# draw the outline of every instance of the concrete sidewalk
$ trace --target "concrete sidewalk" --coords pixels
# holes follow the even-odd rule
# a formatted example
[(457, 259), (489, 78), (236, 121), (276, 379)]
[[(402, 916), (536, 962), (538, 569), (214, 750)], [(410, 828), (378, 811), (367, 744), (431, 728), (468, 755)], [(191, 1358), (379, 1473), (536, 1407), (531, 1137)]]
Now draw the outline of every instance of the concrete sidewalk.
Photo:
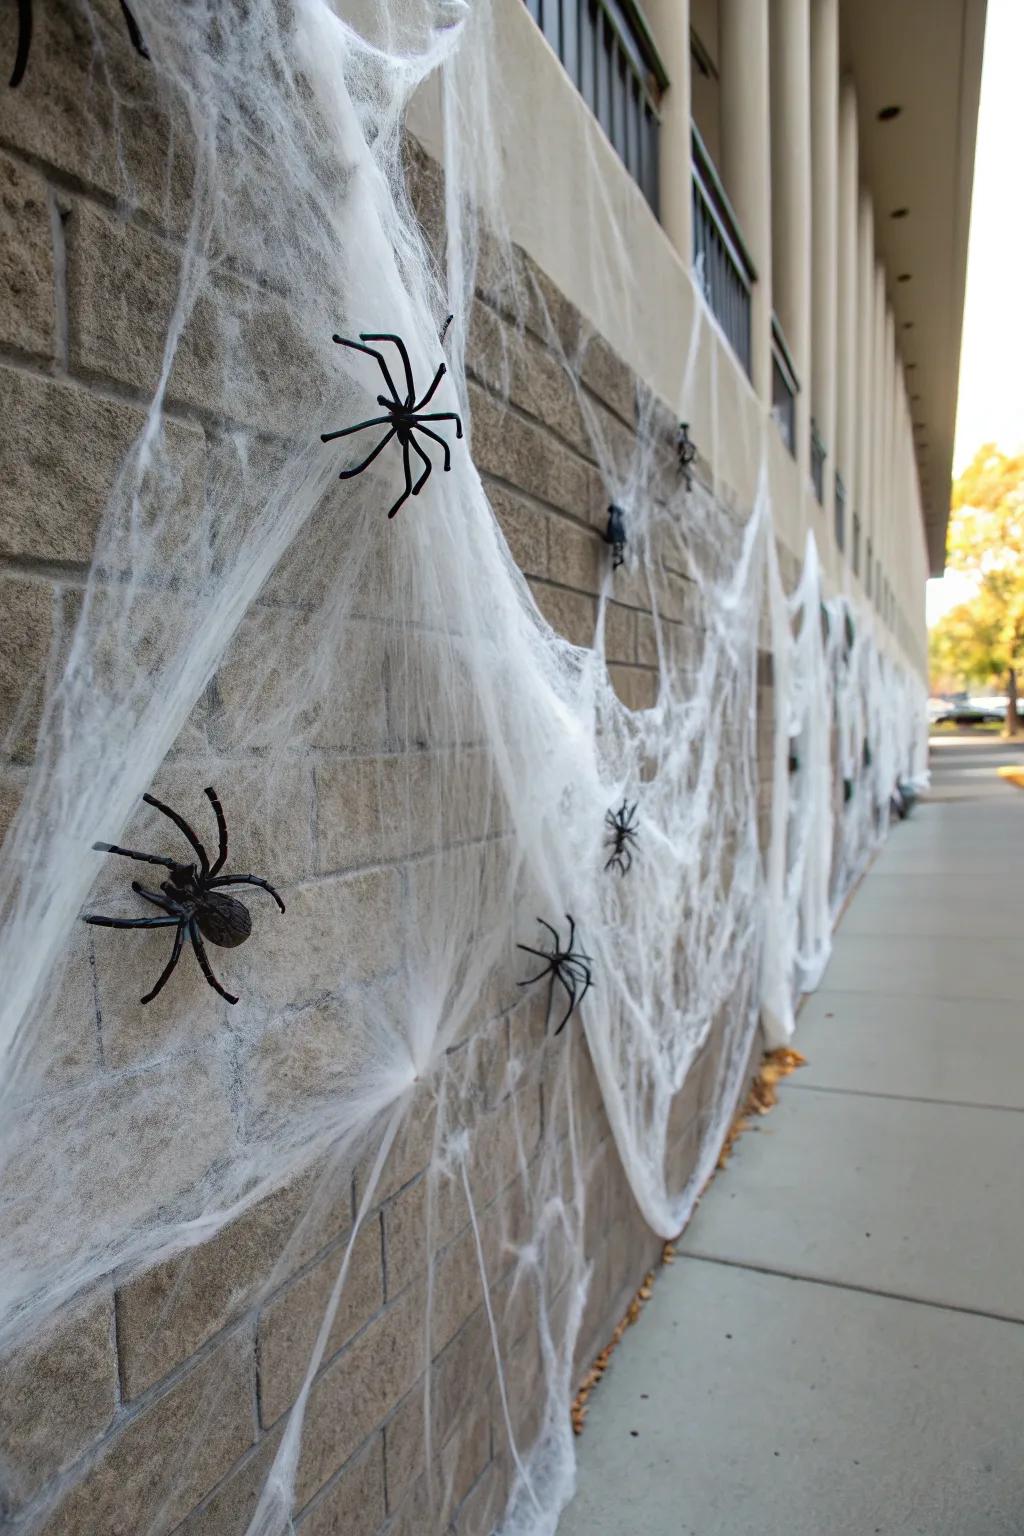
[(559, 1536), (952, 1536), (1020, 1536), (1024, 1529), (1024, 1015), (1024, 791), (995, 778), (995, 766), (1017, 756), (996, 740), (945, 741), (932, 752), (934, 792), (891, 837), (847, 911), (822, 988), (801, 1012), (797, 1041), (811, 1064), (783, 1084), (779, 1105), (755, 1132), (742, 1137), (727, 1171), (709, 1191), (637, 1326), (628, 1332), (591, 1404), (586, 1432), (579, 1443), (579, 1491), (559, 1524)]

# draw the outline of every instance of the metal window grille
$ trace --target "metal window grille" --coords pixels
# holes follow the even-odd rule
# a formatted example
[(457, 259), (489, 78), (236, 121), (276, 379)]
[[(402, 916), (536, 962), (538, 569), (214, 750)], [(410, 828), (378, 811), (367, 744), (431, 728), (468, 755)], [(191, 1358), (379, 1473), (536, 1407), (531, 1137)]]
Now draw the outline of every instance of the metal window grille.
[(741, 236), (736, 218), (717, 172), (697, 129), (692, 126), (692, 168), (693, 246), (694, 272), (710, 308), (749, 377), (751, 372), (751, 287), (757, 275)]
[(826, 458), (826, 448), (819, 434), (816, 424), (812, 416), (810, 427), (810, 463), (811, 475), (816, 497), (819, 505), (823, 505), (824, 499), (824, 470)]
[(524, 0), (530, 12), (653, 209), (658, 213), (660, 96), (670, 83), (644, 16), (636, 0)]
[(834, 495), (834, 525), (836, 544), (841, 552), (845, 547), (845, 528), (846, 496), (845, 487), (838, 470), (835, 474)]
[(789, 352), (778, 319), (773, 314), (772, 323), (772, 409), (782, 437), (791, 454), (796, 454), (796, 421), (795, 406), (799, 385)]

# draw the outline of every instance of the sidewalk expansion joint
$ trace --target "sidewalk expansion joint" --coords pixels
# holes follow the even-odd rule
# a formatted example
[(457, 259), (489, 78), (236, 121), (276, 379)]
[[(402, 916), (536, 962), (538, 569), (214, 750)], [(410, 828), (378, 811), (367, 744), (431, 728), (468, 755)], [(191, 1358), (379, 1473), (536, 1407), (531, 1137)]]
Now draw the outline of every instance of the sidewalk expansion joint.
[(962, 1314), (1019, 1326), (1024, 1325), (1024, 1317), (997, 1312), (962, 1304), (946, 1302), (870, 1286), (851, 1281), (781, 1269), (771, 1265), (713, 1255), (677, 1250), (677, 1258), (686, 1262), (700, 1262), (749, 1271), (801, 1283), (817, 1285), (941, 1311)]

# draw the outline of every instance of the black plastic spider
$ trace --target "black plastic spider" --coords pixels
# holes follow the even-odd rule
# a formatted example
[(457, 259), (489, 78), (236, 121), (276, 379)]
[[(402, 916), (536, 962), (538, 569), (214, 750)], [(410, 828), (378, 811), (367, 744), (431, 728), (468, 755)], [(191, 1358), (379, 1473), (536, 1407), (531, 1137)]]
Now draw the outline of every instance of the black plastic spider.
[(630, 845), (636, 846), (638, 824), (634, 819), (638, 801), (634, 802), (631, 807), (625, 799), (617, 812), (606, 811), (605, 822), (611, 835), (609, 841), (612, 852), (604, 867), (606, 871), (614, 866), (623, 876), (630, 869), (632, 862), (632, 854)]
[[(418, 432), (441, 445), (444, 455), (443, 470), (448, 473), (451, 467), (450, 446), (442, 437), (423, 423), (430, 421), (454, 420), (457, 439), (464, 437), (460, 416), (453, 412), (424, 413), (423, 408), (429, 403), (446, 371), (445, 362), (440, 364), (431, 384), (421, 399), (417, 402), (408, 352), (402, 338), (390, 333), (361, 333), (358, 343), (335, 334), (334, 342), (376, 358), (391, 396), (377, 395), (377, 402), (385, 408), (385, 414), (321, 436), (324, 443), (361, 431), (368, 427), (389, 423), (389, 430), (365, 459), (355, 467), (340, 472), (339, 479), (353, 478), (368, 467), (395, 435), (403, 449), (405, 489), (386, 515), (392, 519), (407, 498), (419, 494), (431, 472), (433, 465), (416, 440), (414, 433)], [(404, 399), (400, 397), (382, 353), (365, 343), (386, 341), (393, 343), (399, 352), (405, 372), (407, 391)], [(409, 455), (410, 446), (426, 466), (419, 479), (413, 485)]]
[(266, 881), (253, 875), (218, 875), (227, 858), (227, 829), (223, 808), (213, 787), (204, 790), (216, 816), (219, 840), (218, 855), (212, 866), (201, 842), (186, 820), (171, 808), (147, 793), (142, 799), (171, 820), (185, 836), (198, 857), (200, 867), (141, 852), (99, 842), (92, 846), (97, 850), (164, 867), (172, 871), (168, 880), (161, 882), (162, 895), (132, 880), (132, 889), (168, 915), (147, 918), (127, 919), (88, 914), (83, 919), (90, 924), (115, 928), (147, 928), (177, 926), (170, 960), (152, 989), (140, 999), (142, 1005), (152, 1001), (162, 989), (180, 959), (186, 931), (207, 984), (233, 1005), (239, 1000), (224, 989), (212, 972), (201, 936), (222, 947), (237, 947), (251, 935), (251, 916), (242, 902), (220, 893), (218, 888), (245, 883), (260, 887), (273, 896), (283, 914), (285, 906), (277, 891)]
[[(16, 88), (20, 83), (26, 70), (32, 38), (33, 24), (32, 0), (18, 0), (18, 38), (14, 68), (9, 83), (9, 88)], [(150, 56), (135, 18), (124, 0), (120, 0), (121, 9), (132, 45), (140, 56), (148, 60)]]
[[(554, 944), (553, 951), (543, 951), (521, 944), (516, 945), (519, 949), (546, 961), (544, 969), (535, 976), (519, 983), (518, 986), (529, 986), (550, 974), (547, 1013), (549, 1019), (555, 981), (561, 985), (570, 1003), (555, 1033), (559, 1034), (576, 1008), (592, 985), (591, 966), (594, 962), (583, 953), (574, 951), (575, 923), (571, 915), (565, 914), (569, 926), (569, 936), (566, 948), (562, 949), (559, 933), (543, 919), (536, 919), (552, 937)], [(577, 990), (582, 980), (582, 991)]]
[(684, 475), (687, 490), (692, 490), (692, 478), (690, 467), (697, 457), (697, 446), (690, 440), (688, 423), (682, 422), (679, 427), (677, 435), (676, 444), (680, 469)]
[(613, 503), (608, 507), (608, 520), (604, 536), (605, 542), (612, 546), (612, 570), (617, 569), (624, 564), (624, 550), (627, 538), (625, 528), (624, 514), (622, 508)]

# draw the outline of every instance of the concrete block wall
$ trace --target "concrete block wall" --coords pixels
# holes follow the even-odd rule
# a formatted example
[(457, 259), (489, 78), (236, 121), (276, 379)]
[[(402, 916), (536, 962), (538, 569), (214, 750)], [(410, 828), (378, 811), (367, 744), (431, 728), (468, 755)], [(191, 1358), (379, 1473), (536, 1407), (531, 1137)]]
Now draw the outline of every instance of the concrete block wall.
[[(144, 66), (126, 45), (117, 4), (100, 7), (111, 76), (90, 76), (91, 34), (80, 12), (58, 3), (38, 7), (31, 69), (0, 124), (0, 351), (0, 807), (12, 814), (31, 766), (40, 711), (79, 609), (100, 516), (120, 462), (140, 430), (174, 287), (180, 229), (160, 226), (166, 133)], [(109, 1275), (23, 1338), (1, 1367), (0, 1440), (8, 1455), (3, 1514), (36, 1517), (45, 1536), (131, 1536), (140, 1531), (229, 1536), (244, 1531), (303, 1373), (366, 1180), (366, 1161), (312, 1170), (252, 1209), (207, 1244), (138, 1275)], [(298, 1480), (301, 1536), (423, 1536), (426, 1492), (423, 1410), (426, 1214), (433, 1125), (426, 1096), (398, 1141), (355, 1247), (346, 1292), (309, 1402)], [(533, 305), (519, 339), (483, 271), (473, 309), (468, 357), (474, 456), (509, 544), (549, 622), (578, 645), (592, 641), (604, 565), (607, 496), (574, 391), (549, 345), (540, 302), (573, 356), (585, 328), (570, 303), (521, 257)], [(387, 947), (415, 848), (380, 848), (382, 774), (417, 771), (402, 757), (393, 722), (369, 699), (355, 734), (311, 763), (298, 762), (285, 816), (259, 843), (258, 820), (245, 833), (254, 865), (279, 871), (295, 921), (331, 902), (357, 976), (379, 975), (397, 962)], [(148, 1122), (133, 1122), (141, 1172), (161, 1155), (161, 1102), (194, 1098), (197, 1135), (180, 1177), (197, 1177), (239, 1127), (226, 1081), (225, 1007), (196, 980), (183, 1041), (169, 993), (141, 1015), (134, 1003), (140, 958), (81, 930), (61, 987), (62, 1054), (44, 1088), (40, 1124), (67, 1085), (137, 1070), (151, 1075)], [(563, 1134), (551, 1089), (565, 1037), (544, 1044), (543, 1000), (521, 998), (511, 970), (501, 996), (483, 1000), (466, 1056), (464, 1123), (472, 1130), (470, 1173), (493, 1296), (509, 1296), (515, 1242), (529, 1232), (529, 1171)], [(436, 1485), (453, 1534), (486, 1536), (502, 1509), (511, 1474), (471, 1225), (465, 1206), (434, 1189), (435, 1278), (429, 1355)], [(573, 1061), (588, 1169), (585, 1247), (594, 1270), (577, 1353), (580, 1364), (600, 1347), (661, 1246), (636, 1212), (581, 1039)], [(288, 369), (316, 366), (277, 347), (274, 392), (223, 400), (214, 361), (186, 336), (168, 397), (169, 440), (180, 461), (181, 514), (200, 493), (207, 447), (230, 419), (275, 427), (287, 402)], [(268, 920), (264, 963), (266, 1031), (254, 1044), (268, 1099), (248, 1112), (273, 1114), (280, 1077), (315, 1095), (336, 1044), (337, 1015), (317, 1007), (317, 954), (299, 957), (310, 1009), (301, 1045), (276, 1027), (279, 1010), (294, 1001), (301, 970)], [(225, 720), (245, 705), (245, 680), (230, 654), (159, 780), (174, 803), (215, 763), (236, 803), (258, 793), (258, 765), (230, 761)], [(649, 597), (622, 572), (606, 626), (610, 673), (624, 702), (641, 709), (656, 699), (657, 661)], [(582, 385), (607, 438), (627, 454), (635, 428), (636, 379), (598, 337), (583, 350)], [(515, 1301), (498, 1311), (518, 1435), (528, 1444), (541, 1406), (535, 1320)], [(694, 1163), (723, 1033), (718, 1027), (673, 1112), (670, 1169), (680, 1184)], [(277, 606), (254, 609), (239, 644), (301, 643), (301, 618), (287, 606), (287, 575), (277, 574)], [(672, 644), (692, 643), (693, 611), (685, 572), (667, 569), (657, 597)], [(441, 199), (435, 170), (413, 154), (414, 194), (426, 226), (436, 231)], [(140, 203), (126, 209), (114, 145), (114, 97)], [(13, 7), (0, 20), (0, 54), (13, 51)], [(508, 1061), (526, 1057), (535, 1069), (512, 1085)], [(565, 1282), (553, 1274), (549, 1300), (557, 1308)]]

